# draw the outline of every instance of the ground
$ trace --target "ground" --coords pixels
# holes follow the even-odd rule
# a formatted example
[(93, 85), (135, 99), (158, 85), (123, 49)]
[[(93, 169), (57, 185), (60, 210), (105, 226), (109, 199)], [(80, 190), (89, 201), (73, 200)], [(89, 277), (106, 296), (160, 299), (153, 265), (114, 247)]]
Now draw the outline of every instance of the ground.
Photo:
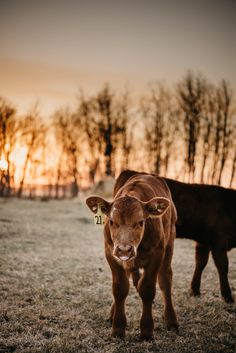
[[(105, 353), (186, 352), (190, 353), (211, 352), (236, 352), (236, 305), (225, 304), (220, 295), (218, 277), (211, 259), (203, 276), (202, 287), (202, 295), (199, 299), (191, 297), (188, 292), (190, 282), (194, 266), (194, 242), (186, 240), (176, 239), (173, 263), (174, 278), (173, 283), (173, 295), (180, 326), (179, 335), (166, 331), (162, 317), (163, 307), (160, 293), (158, 289), (153, 307), (155, 324), (155, 339), (151, 342), (143, 342), (139, 340), (139, 322), (141, 311), (140, 299), (132, 285), (126, 305), (128, 321), (126, 339), (111, 338), (111, 329), (107, 320), (110, 306), (112, 302), (111, 287), (111, 274), (104, 257), (102, 227), (93, 225), (93, 218), (82, 202), (78, 200), (54, 201), (49, 202), (8, 199), (0, 199), (0, 352), (51, 353), (100, 352)], [(229, 277), (231, 287), (236, 298), (236, 248), (229, 253), (230, 266)]]

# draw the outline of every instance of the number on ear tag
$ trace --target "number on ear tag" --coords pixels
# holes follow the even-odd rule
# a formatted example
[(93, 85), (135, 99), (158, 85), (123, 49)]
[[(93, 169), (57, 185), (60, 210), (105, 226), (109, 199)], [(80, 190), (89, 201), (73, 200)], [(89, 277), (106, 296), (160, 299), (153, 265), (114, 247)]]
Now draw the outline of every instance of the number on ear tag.
[(100, 204), (99, 203), (97, 210), (97, 212), (94, 217), (94, 221), (96, 225), (103, 225), (105, 222), (105, 217), (103, 213), (102, 212)]

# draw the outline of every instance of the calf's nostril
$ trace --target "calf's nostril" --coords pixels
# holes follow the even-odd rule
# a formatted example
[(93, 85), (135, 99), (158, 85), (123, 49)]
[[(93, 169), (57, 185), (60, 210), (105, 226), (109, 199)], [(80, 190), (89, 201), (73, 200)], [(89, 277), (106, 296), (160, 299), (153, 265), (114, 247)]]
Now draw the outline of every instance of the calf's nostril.
[(117, 246), (119, 252), (131, 252), (132, 248), (132, 246), (128, 245), (121, 245), (123, 244)]

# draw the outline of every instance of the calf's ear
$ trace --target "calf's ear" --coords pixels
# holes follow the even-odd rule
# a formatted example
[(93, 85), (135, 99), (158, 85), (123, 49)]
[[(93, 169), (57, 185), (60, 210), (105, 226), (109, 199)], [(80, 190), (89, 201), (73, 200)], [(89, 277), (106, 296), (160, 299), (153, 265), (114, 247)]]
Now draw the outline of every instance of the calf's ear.
[(89, 208), (92, 212), (96, 214), (98, 210), (99, 205), (100, 206), (101, 212), (108, 216), (109, 213), (111, 208), (112, 203), (109, 202), (102, 198), (103, 197), (97, 196), (90, 196), (86, 198), (86, 203)]
[(147, 202), (143, 202), (145, 212), (148, 218), (149, 217), (160, 217), (166, 212), (170, 205), (170, 200), (164, 197), (154, 197)]

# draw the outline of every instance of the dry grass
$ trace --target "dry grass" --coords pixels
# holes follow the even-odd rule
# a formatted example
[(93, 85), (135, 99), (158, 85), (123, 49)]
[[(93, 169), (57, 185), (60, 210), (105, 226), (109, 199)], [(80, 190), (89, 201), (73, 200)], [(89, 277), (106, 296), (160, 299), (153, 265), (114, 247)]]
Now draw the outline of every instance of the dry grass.
[[(96, 228), (83, 204), (78, 201), (47, 202), (20, 200), (0, 200), (0, 320), (0, 352), (50, 353), (99, 352), (136, 353), (153, 352), (215, 352), (236, 352), (236, 305), (226, 305), (220, 298), (218, 280), (215, 268), (211, 260), (204, 274), (202, 286), (202, 297), (197, 299), (188, 296), (188, 289), (194, 266), (194, 243), (186, 240), (177, 240), (175, 246), (174, 267), (174, 299), (180, 323), (180, 335), (166, 331), (162, 318), (162, 301), (158, 290), (154, 306), (155, 328), (155, 340), (151, 342), (139, 342), (140, 299), (132, 287), (127, 302), (128, 329), (125, 341), (110, 337), (110, 328), (107, 319), (110, 305), (112, 301), (110, 272), (103, 255), (102, 228)], [(229, 253), (230, 261), (230, 282), (235, 292), (236, 284), (236, 248)]]

